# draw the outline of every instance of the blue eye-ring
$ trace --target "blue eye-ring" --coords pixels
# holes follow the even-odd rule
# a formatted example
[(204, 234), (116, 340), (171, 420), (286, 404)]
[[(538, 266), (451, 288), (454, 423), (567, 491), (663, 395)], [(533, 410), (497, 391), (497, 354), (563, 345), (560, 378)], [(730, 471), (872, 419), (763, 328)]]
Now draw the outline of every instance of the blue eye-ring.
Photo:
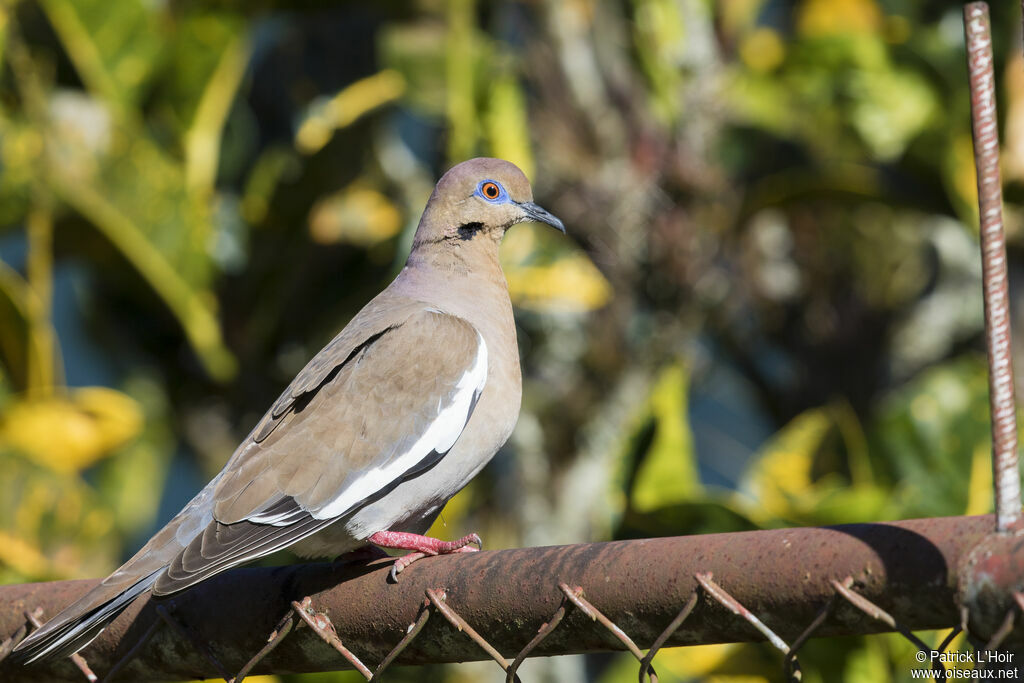
[(509, 201), (507, 193), (500, 183), (486, 179), (480, 182), (474, 194), (492, 203), (503, 203)]

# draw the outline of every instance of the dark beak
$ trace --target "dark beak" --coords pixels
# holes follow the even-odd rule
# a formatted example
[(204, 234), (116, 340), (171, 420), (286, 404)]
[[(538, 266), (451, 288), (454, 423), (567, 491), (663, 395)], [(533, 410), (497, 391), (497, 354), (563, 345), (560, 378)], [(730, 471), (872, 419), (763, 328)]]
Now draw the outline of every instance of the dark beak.
[(517, 205), (522, 209), (529, 220), (547, 224), (565, 234), (566, 232), (563, 222), (546, 210), (533, 202), (522, 202)]

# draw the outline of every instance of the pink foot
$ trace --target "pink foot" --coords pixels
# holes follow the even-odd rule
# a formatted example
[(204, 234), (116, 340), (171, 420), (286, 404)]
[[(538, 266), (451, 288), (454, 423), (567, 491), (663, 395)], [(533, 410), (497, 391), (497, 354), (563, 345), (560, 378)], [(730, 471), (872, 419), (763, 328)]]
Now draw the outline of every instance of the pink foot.
[[(370, 536), (367, 540), (378, 547), (408, 550), (412, 552), (397, 559), (392, 567), (390, 575), (393, 581), (397, 581), (397, 575), (415, 561), (424, 557), (461, 552), (475, 552), (482, 547), (482, 542), (479, 536), (474, 533), (452, 542), (446, 542), (430, 537), (412, 533), (388, 531), (379, 531)], [(472, 544), (476, 544), (477, 548), (468, 547)]]

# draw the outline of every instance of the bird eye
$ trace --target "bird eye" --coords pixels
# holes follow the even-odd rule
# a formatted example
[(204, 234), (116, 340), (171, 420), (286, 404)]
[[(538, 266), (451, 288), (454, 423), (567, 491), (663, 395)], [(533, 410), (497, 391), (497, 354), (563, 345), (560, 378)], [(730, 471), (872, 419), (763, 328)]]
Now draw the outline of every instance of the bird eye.
[(501, 193), (499, 186), (493, 182), (489, 181), (482, 184), (481, 190), (485, 198), (493, 200), (498, 198)]

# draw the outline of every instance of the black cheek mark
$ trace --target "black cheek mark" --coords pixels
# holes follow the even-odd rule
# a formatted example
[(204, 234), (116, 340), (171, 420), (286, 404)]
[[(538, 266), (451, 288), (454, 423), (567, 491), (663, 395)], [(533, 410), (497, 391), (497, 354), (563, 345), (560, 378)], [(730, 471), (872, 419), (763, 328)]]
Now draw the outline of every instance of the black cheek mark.
[(457, 229), (457, 233), (460, 240), (470, 240), (479, 230), (483, 228), (483, 223), (479, 222), (471, 222), (460, 225)]

